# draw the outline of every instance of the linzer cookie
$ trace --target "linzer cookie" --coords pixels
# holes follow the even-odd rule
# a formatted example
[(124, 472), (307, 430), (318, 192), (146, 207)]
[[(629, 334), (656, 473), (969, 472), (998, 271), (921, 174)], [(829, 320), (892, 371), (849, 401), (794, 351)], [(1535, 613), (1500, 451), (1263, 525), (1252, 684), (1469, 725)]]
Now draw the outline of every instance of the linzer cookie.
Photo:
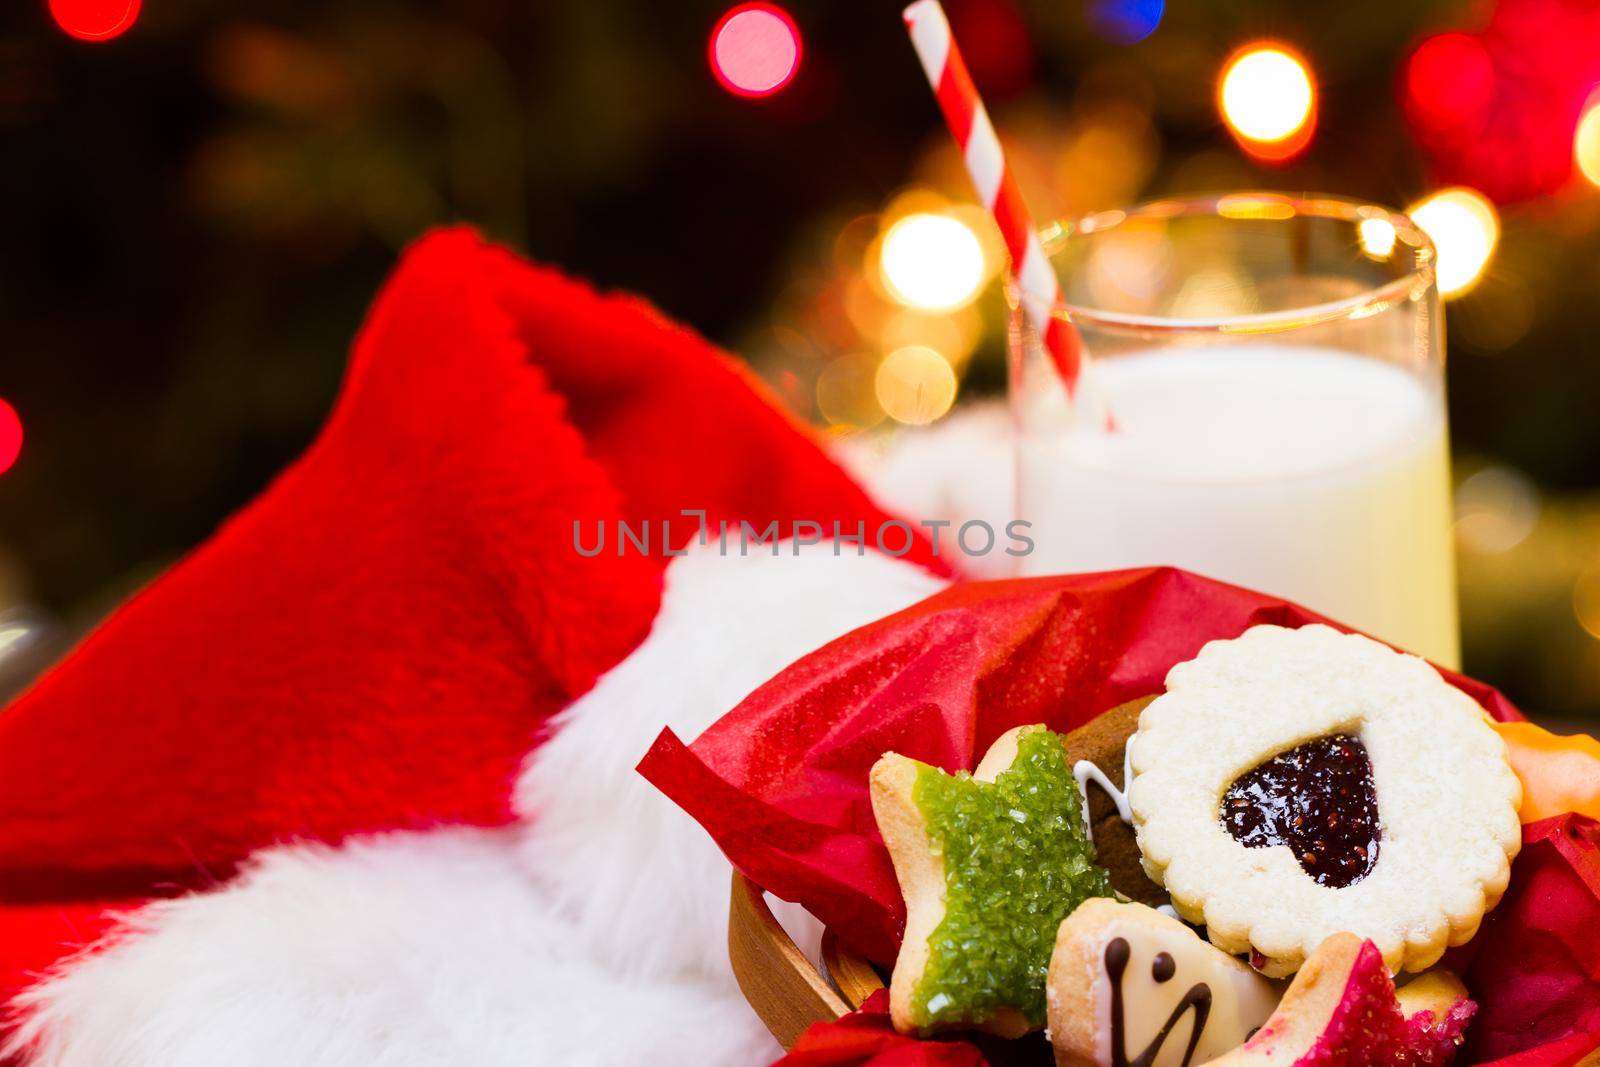
[(1146, 707), (1130, 744), (1132, 779), (1127, 792), (1145, 870), (1166, 887), (1177, 910), (1227, 952), (1245, 954), (1268, 976), (1291, 975), (1327, 936), (1344, 930), (1375, 943), (1389, 969), (1419, 971), (1433, 964), (1448, 946), (1466, 942), (1504, 891), (1521, 838), (1517, 809), (1522, 790), (1501, 741), (1477, 704), (1423, 662), (1366, 638), (1314, 624), (1298, 629), (1259, 625), (1235, 640), (1212, 642), (1167, 675), (1167, 691)]
[(925, 1034), (949, 1028), (975, 1028), (1014, 1038), (1044, 1025), (1046, 973), (1059, 922), (1085, 899), (1112, 893), (1105, 872), (1094, 863), (1094, 847), (1087, 837), (1081, 800), (1060, 736), (1038, 725), (1013, 729), (997, 739), (974, 773), (950, 773), (891, 752), (874, 765), (870, 779), (873, 809), (906, 903), (906, 928), (890, 984), (892, 1021), (900, 1032)]
[(1049, 1033), (1059, 1067), (1181, 1067), (1208, 1062), (1240, 1045), (1270, 1017), (1282, 996), (1282, 983), (1271, 981), (1199, 938), (1189, 927), (1144, 905), (1100, 899), (1085, 902), (1061, 924), (1051, 962), (1048, 987)]

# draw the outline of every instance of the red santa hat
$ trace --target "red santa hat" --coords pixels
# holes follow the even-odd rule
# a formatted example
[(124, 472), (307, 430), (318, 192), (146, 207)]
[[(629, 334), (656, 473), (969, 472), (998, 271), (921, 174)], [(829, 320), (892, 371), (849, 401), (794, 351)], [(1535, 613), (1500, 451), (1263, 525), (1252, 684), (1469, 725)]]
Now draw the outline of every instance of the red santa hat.
[[(251, 505), (120, 610), (0, 716), (0, 988), (13, 1007), (10, 1054), (32, 1064), (474, 1063), (614, 1061), (630, 1041), (659, 1061), (662, 1033), (682, 1034), (680, 1062), (748, 1062), (774, 1050), (725, 980), (720, 941), (727, 867), (685, 818), (630, 773), (662, 724), (693, 733), (794, 656), (939, 587), (942, 562), (918, 539), (908, 557), (723, 558), (712, 544), (674, 561), (659, 542), (669, 521), (674, 551), (697, 539), (691, 508), (709, 520), (880, 526), (889, 517), (729, 358), (635, 299), (605, 296), (455, 230), (412, 248), (378, 299), (354, 347), (342, 393), (318, 440)], [(573, 539), (622, 522), (656, 531), (655, 552), (579, 552)]]

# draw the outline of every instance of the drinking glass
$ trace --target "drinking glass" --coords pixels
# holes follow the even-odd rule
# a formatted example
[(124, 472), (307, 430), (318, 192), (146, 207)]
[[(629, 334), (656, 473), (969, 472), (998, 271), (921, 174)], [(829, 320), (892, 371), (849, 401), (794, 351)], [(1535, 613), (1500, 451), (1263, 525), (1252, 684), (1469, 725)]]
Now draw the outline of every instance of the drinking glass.
[(1091, 358), (1074, 400), (1018, 304), (1029, 296), (1012, 289), (1010, 373), (1019, 517), (1030, 522), (1034, 549), (1019, 560), (1024, 575), (1168, 564), (1286, 598), (1450, 667), (1459, 661), (1441, 320), (1433, 245), (1408, 217), (1385, 208), (1337, 198), (1245, 193), (1159, 201), (1052, 226), (1044, 234), (1046, 250), (1061, 283), (1067, 316)]

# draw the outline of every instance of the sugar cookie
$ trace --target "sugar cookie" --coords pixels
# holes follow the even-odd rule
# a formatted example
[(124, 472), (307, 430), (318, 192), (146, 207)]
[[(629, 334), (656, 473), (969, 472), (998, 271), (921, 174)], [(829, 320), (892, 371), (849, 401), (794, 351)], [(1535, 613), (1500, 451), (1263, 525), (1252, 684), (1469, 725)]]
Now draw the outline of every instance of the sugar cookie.
[(1060, 737), (1039, 725), (1017, 728), (998, 738), (974, 773), (953, 774), (890, 752), (871, 769), (871, 802), (907, 906), (906, 929), (891, 981), (891, 1017), (900, 1032), (925, 1034), (958, 1026), (1015, 1037), (1045, 1024), (1045, 974), (1059, 921), (1085, 899), (1112, 893), (1105, 872), (1094, 863), (1094, 850), (1085, 833), (1082, 805)]
[(1422, 661), (1363, 637), (1315, 624), (1298, 629), (1259, 625), (1235, 640), (1212, 642), (1167, 674), (1167, 691), (1146, 707), (1130, 744), (1132, 779), (1127, 792), (1145, 870), (1167, 889), (1177, 910), (1229, 953), (1245, 954), (1268, 976), (1290, 975), (1327, 936), (1345, 930), (1375, 942), (1390, 970), (1423, 971), (1449, 947), (1467, 941), (1504, 891), (1521, 839), (1517, 810), (1522, 788), (1507, 759), (1504, 745), (1477, 704)]

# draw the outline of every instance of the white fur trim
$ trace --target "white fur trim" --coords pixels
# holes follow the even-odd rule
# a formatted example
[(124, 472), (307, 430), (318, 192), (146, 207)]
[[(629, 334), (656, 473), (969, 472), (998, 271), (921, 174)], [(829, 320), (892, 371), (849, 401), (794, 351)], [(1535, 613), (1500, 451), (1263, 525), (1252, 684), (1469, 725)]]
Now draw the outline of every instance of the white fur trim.
[(129, 917), (118, 944), (74, 962), (62, 976), (29, 992), (19, 1006), (30, 1013), (19, 1040), (38, 1043), (29, 1062), (36, 1067), (359, 1067), (381, 1063), (385, 1067), (525, 1067), (530, 1064), (761, 1064), (769, 1061), (775, 1048), (733, 989), (706, 978), (651, 983), (624, 980), (588, 957), (576, 934), (522, 875), (509, 831), (455, 831), (387, 835), (334, 848), (306, 846), (273, 850), (224, 889), (153, 905)]
[(529, 762), (517, 791), (518, 808), (536, 822), (496, 831), (448, 830), (357, 839), (337, 848), (302, 845), (269, 850), (225, 888), (144, 907), (96, 952), (72, 960), (18, 1001), (25, 1022), (13, 1040), (31, 1067), (493, 1067), (501, 1065), (744, 1067), (770, 1062), (779, 1050), (734, 987), (724, 956), (728, 867), (702, 830), (637, 776), (633, 767), (663, 724), (692, 737), (778, 669), (838, 634), (920, 599), (941, 585), (913, 566), (879, 556), (835, 558), (815, 548), (801, 557), (722, 559), (705, 550), (673, 563), (655, 629), (640, 648), (560, 717), (558, 734)]
[(797, 557), (724, 559), (710, 552), (693, 553), (670, 568), (662, 607), (647, 641), (558, 718), (559, 731), (530, 761), (517, 792), (517, 809), (532, 821), (523, 849), (527, 868), (567, 910), (599, 957), (632, 974), (658, 974), (687, 965), (703, 972), (725, 972), (728, 864), (709, 837), (684, 813), (631, 770), (665, 724), (688, 741), (787, 664), (843, 633), (929, 596), (943, 584), (917, 568), (870, 552), (864, 557), (813, 549)]

